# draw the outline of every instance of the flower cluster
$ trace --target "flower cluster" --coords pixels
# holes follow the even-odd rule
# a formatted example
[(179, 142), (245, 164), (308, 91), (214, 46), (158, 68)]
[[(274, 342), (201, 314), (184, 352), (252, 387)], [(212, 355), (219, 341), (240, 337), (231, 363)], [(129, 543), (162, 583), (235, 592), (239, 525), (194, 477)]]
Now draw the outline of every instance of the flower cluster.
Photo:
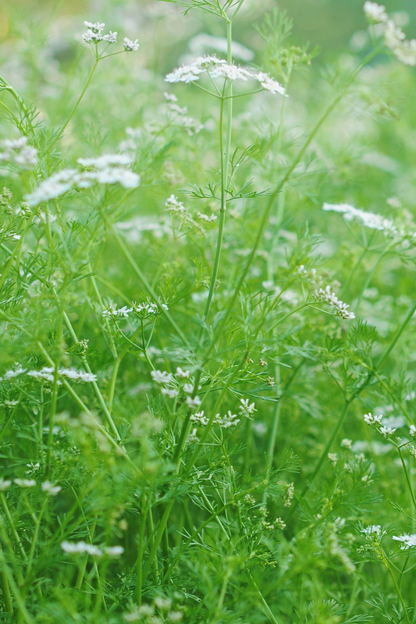
[(284, 507), (289, 507), (291, 506), (294, 495), (295, 490), (294, 488), (294, 484), (293, 482), (291, 483), (286, 485), (285, 487), (284, 502)]
[(324, 290), (321, 288), (315, 292), (314, 297), (316, 302), (323, 302), (328, 303), (334, 307), (335, 307), (335, 314), (340, 317), (347, 320), (351, 320), (355, 318), (355, 314), (348, 311), (349, 305), (343, 302), (337, 298), (335, 294), (331, 292), (331, 288), (328, 284)]
[(347, 204), (333, 204), (323, 203), (323, 211), (332, 211), (342, 213), (345, 219), (349, 221), (356, 219), (363, 225), (369, 228), (387, 232), (388, 233), (395, 233), (397, 230), (392, 220), (386, 219), (380, 215), (358, 209)]
[(127, 308), (127, 306), (122, 306), (124, 307), (118, 309), (117, 304), (111, 303), (104, 309), (103, 308), (102, 315), (103, 318), (109, 318), (113, 320), (123, 318), (128, 318), (129, 313), (134, 309), (132, 308)]
[(407, 550), (413, 547), (416, 547), (416, 534), (405, 534), (401, 536), (393, 536), (393, 540), (397, 541), (402, 542), (401, 549), (403, 550)]
[(164, 92), (164, 96), (167, 101), (167, 105), (170, 112), (173, 113), (173, 124), (184, 128), (189, 136), (199, 133), (204, 127), (203, 125), (195, 120), (191, 117), (187, 116), (187, 107), (182, 107), (182, 108), (177, 105), (177, 99), (175, 95)]
[(366, 1), (364, 5), (364, 11), (368, 19), (383, 26), (384, 40), (385, 45), (391, 50), (398, 60), (404, 64), (411, 66), (416, 66), (416, 39), (407, 40), (405, 35), (399, 26), (397, 26), (393, 20), (389, 18), (384, 6), (378, 4), (374, 2)]
[[(108, 34), (103, 34), (103, 30), (105, 26), (105, 23), (92, 23), (84, 20), (84, 24), (87, 28), (87, 32), (82, 35), (82, 38), (85, 43), (96, 44), (100, 42), (104, 42), (108, 44), (113, 44), (117, 42), (117, 32), (110, 31)], [(139, 48), (139, 44), (137, 38), (134, 42), (125, 36), (123, 43), (125, 52), (136, 52)]]
[(61, 547), (66, 553), (73, 554), (82, 554), (86, 553), (93, 556), (100, 557), (104, 555), (112, 557), (117, 557), (124, 553), (124, 549), (122, 546), (106, 547), (100, 547), (92, 545), (82, 541), (75, 543), (65, 541), (61, 543)]
[(5, 162), (14, 164), (22, 169), (29, 170), (34, 168), (37, 164), (37, 150), (29, 145), (28, 144), (28, 140), (26, 136), (22, 136), (16, 139), (7, 139), (1, 142), (2, 151), (0, 151), (0, 163)]
[(178, 217), (181, 222), (188, 227), (192, 228), (196, 228), (202, 235), (205, 231), (194, 219), (185, 207), (183, 203), (179, 201), (177, 197), (173, 194), (165, 201), (165, 211), (169, 213), (173, 216)]
[(162, 310), (168, 311), (169, 307), (165, 304), (154, 303), (156, 302), (147, 301), (140, 303), (132, 302), (132, 308), (134, 312), (138, 315), (141, 320), (144, 320), (150, 317), (154, 317), (160, 315), (162, 312)]
[(397, 429), (392, 427), (384, 426), (380, 426), (383, 417), (382, 415), (374, 416), (370, 413), (364, 415), (364, 421), (369, 425), (374, 427), (379, 430), (380, 433), (386, 438), (393, 436)]
[[(51, 496), (55, 496), (63, 489), (59, 486), (53, 485), (50, 481), (46, 481), (41, 484), (42, 490)], [(36, 486), (36, 481), (32, 479), (23, 479), (17, 478), (13, 480), (15, 484), (22, 488), (30, 488)], [(11, 484), (11, 480), (6, 480), (0, 479), (0, 491), (4, 491), (9, 488)]]
[(125, 154), (113, 154), (111, 155), (106, 155), (95, 158), (80, 158), (76, 161), (80, 165), (79, 169), (71, 168), (66, 169), (54, 174), (50, 177), (42, 182), (34, 191), (26, 196), (26, 198), (30, 206), (36, 206), (42, 203), (61, 196), (73, 188), (90, 188), (94, 183), (107, 184), (114, 184), (118, 183), (125, 188), (136, 188), (140, 183), (140, 176), (126, 168), (134, 162), (134, 158)]
[(240, 399), (240, 404), (239, 408), (241, 416), (243, 416), (249, 418), (257, 411), (254, 402), (250, 404), (250, 403), (249, 399)]
[(188, 83), (198, 81), (201, 74), (208, 73), (211, 78), (220, 78), (232, 81), (239, 80), (247, 81), (249, 79), (254, 79), (258, 81), (264, 89), (269, 91), (274, 94), (285, 95), (285, 88), (267, 74), (263, 72), (254, 73), (251, 71), (233, 64), (228, 64), (224, 59), (219, 59), (215, 56), (197, 57), (193, 62), (188, 65), (181, 66), (166, 76), (165, 81), (172, 83), (183, 82)]
[(367, 537), (365, 538), (370, 538), (374, 537), (380, 539), (386, 534), (386, 531), (382, 530), (381, 526), (379, 525), (371, 525), (361, 530), (361, 533), (365, 535)]

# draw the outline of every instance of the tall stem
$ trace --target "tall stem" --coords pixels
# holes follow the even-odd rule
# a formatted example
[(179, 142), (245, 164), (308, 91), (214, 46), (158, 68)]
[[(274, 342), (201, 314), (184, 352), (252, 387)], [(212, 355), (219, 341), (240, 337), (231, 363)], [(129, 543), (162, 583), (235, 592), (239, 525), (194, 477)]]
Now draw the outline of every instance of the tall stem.
[[(232, 134), (232, 118), (233, 110), (232, 87), (232, 82), (229, 87), (229, 95), (227, 98), (227, 126), (225, 148), (225, 152), (223, 143), (224, 125), (224, 92), (221, 99), (220, 116), (220, 125), (219, 129), (220, 135), (220, 155), (221, 177), (221, 202), (216, 251), (207, 302), (205, 307), (204, 316), (204, 321), (208, 318), (217, 280), (220, 262), (222, 247), (225, 222), (225, 216), (227, 205), (227, 199), (229, 164)], [(232, 64), (232, 21), (227, 21), (227, 63)], [(202, 327), (200, 337), (202, 337), (203, 328)]]
[(100, 59), (97, 56), (95, 63), (85, 86), (78, 99), (69, 116), (67, 120), (55, 138), (52, 143), (48, 148), (47, 152), (51, 151), (56, 143), (62, 136), (66, 128), (70, 122), (78, 107), (84, 95), (90, 84)]

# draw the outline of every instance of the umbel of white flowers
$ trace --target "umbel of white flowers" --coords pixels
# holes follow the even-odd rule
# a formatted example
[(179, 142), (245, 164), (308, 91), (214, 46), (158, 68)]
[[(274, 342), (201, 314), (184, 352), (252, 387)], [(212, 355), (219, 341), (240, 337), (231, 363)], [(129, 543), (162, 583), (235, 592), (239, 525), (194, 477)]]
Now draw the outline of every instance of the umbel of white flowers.
[(269, 91), (274, 94), (286, 95), (284, 87), (279, 83), (267, 74), (263, 72), (253, 72), (245, 68), (237, 66), (233, 64), (229, 64), (224, 60), (213, 56), (198, 57), (192, 63), (180, 67), (174, 70), (166, 76), (165, 81), (172, 83), (183, 82), (188, 83), (197, 81), (202, 74), (206, 73), (212, 78), (220, 78), (227, 79), (231, 81), (240, 80), (246, 81), (249, 79), (257, 80), (264, 89)]
[[(84, 24), (87, 28), (87, 32), (82, 35), (82, 38), (85, 43), (96, 44), (100, 42), (104, 42), (108, 44), (114, 44), (117, 40), (117, 32), (110, 31), (109, 34), (103, 34), (103, 30), (105, 26), (105, 23), (92, 23), (84, 20)], [(125, 52), (133, 52), (138, 50), (139, 46), (138, 40), (133, 41), (125, 37), (123, 43)]]
[(36, 206), (43, 202), (59, 197), (75, 187), (80, 188), (87, 188), (96, 183), (105, 184), (113, 184), (118, 183), (125, 188), (136, 188), (140, 183), (140, 176), (127, 168), (135, 161), (132, 156), (124, 154), (111, 154), (102, 156), (95, 158), (82, 158), (76, 159), (80, 169), (70, 168), (58, 172), (42, 182), (34, 191), (25, 197), (31, 207)]
[(407, 40), (405, 35), (399, 26), (391, 19), (383, 6), (371, 1), (366, 1), (364, 5), (364, 11), (367, 17), (371, 22), (383, 25), (382, 31), (384, 35), (384, 44), (391, 50), (398, 60), (404, 64), (412, 66), (416, 66), (416, 39)]

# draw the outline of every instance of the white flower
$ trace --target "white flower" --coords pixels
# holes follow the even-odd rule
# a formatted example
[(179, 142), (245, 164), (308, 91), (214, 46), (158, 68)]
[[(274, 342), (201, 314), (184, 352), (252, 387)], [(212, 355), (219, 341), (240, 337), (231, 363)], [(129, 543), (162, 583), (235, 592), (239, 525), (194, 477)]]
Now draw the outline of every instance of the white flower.
[(172, 380), (172, 376), (171, 374), (164, 371), (157, 370), (155, 371), (151, 371), (151, 376), (154, 382), (158, 384), (167, 384), (171, 382)]
[(170, 398), (174, 398), (178, 396), (178, 391), (175, 389), (166, 388), (162, 388), (161, 392), (162, 394), (167, 396)]
[(349, 221), (356, 219), (360, 221), (365, 226), (374, 229), (391, 233), (395, 233), (397, 230), (392, 220), (386, 219), (380, 215), (364, 211), (360, 209), (357, 209), (347, 204), (333, 204), (323, 203), (323, 211), (332, 211), (342, 213), (345, 219)]
[(199, 438), (197, 436), (197, 428), (196, 429), (195, 427), (189, 435), (187, 441), (188, 444), (192, 444), (198, 442), (199, 440)]
[(258, 74), (255, 74), (255, 78), (259, 81), (262, 87), (267, 90), (274, 94), (286, 95), (284, 87), (279, 83), (267, 74), (263, 72), (259, 72)]
[(98, 23), (93, 23), (86, 21), (84, 21), (84, 25), (95, 33), (97, 33), (103, 30), (105, 26), (105, 23), (101, 23), (97, 22)]
[(4, 379), (7, 380), (13, 378), (25, 373), (27, 369), (23, 369), (19, 364), (16, 369), (12, 369), (5, 372)]
[(412, 437), (416, 437), (416, 427), (415, 425), (411, 425), (409, 431), (409, 432)]
[(55, 496), (60, 492), (62, 488), (59, 486), (54, 486), (51, 482), (47, 481), (44, 481), (41, 486), (43, 491), (53, 496)]
[(7, 139), (1, 142), (1, 147), (4, 151), (0, 151), (0, 162), (9, 162), (19, 166), (20, 168), (28, 170), (33, 169), (37, 163), (37, 150), (29, 145), (28, 144), (28, 140), (26, 136), (22, 136), (16, 139)]
[(197, 213), (198, 218), (206, 222), (212, 222), (216, 220), (217, 220), (217, 216), (213, 214), (212, 214), (209, 216), (200, 212)]
[[(44, 379), (50, 382), (54, 382), (54, 367), (43, 367), (42, 369), (38, 371), (34, 370), (35, 371), (30, 371), (26, 374), (29, 376), (38, 379)], [(58, 382), (59, 384), (62, 382)]]
[(80, 554), (87, 553), (91, 555), (100, 557), (103, 553), (101, 549), (96, 546), (87, 543), (83, 541), (76, 543), (72, 543), (67, 541), (61, 542), (61, 548), (66, 552), (70, 554)]
[[(140, 183), (140, 176), (126, 168), (132, 161), (131, 157), (124, 154), (112, 154), (94, 158), (79, 158), (77, 162), (84, 170), (79, 171), (73, 168), (65, 169), (52, 175), (41, 183), (33, 192), (25, 197), (31, 207), (36, 206), (41, 203), (59, 197), (75, 187), (82, 188), (90, 188), (94, 183), (109, 184), (113, 184), (118, 183), (125, 188), (136, 188)], [(94, 169), (85, 171), (85, 167), (89, 167)]]
[(14, 478), (14, 483), (20, 487), (24, 488), (28, 488), (36, 486), (36, 482), (35, 480), (27, 479), (22, 479), (16, 478), (15, 480)]
[(110, 33), (106, 35), (103, 36), (102, 39), (104, 41), (111, 44), (116, 43), (117, 39), (117, 32), (114, 32), (114, 34), (111, 30)]
[(192, 415), (191, 414), (190, 420), (193, 422), (197, 423), (198, 425), (205, 426), (208, 424), (209, 420), (205, 415), (204, 417), (204, 412), (203, 410), (200, 412), (198, 412)]
[(226, 415), (222, 417), (218, 413), (215, 417), (213, 422), (221, 427), (227, 429), (231, 427), (239, 425), (240, 419), (237, 418), (237, 415), (234, 414), (229, 410)]
[(386, 12), (385, 7), (374, 2), (366, 1), (363, 8), (367, 18), (375, 22), (385, 22), (388, 20), (388, 16)]
[(193, 384), (189, 383), (185, 383), (183, 387), (184, 392), (188, 394), (192, 394), (193, 390)]
[(407, 550), (411, 548), (416, 546), (416, 534), (405, 534), (401, 536), (393, 536), (393, 540), (399, 541), (402, 542), (401, 550)]
[(352, 440), (348, 439), (343, 439), (341, 442), (341, 447), (349, 449), (351, 449), (352, 444)]
[(348, 311), (349, 305), (348, 305), (337, 298), (335, 294), (331, 292), (329, 284), (324, 290), (321, 288), (314, 293), (315, 300), (321, 302), (325, 302), (335, 307), (335, 314), (346, 320), (350, 320), (355, 318), (355, 314)]
[(257, 411), (255, 407), (255, 403), (254, 402), (250, 404), (249, 399), (240, 399), (240, 404), (239, 408), (241, 415), (246, 416), (244, 417), (249, 417), (255, 413)]
[(201, 404), (201, 399), (197, 396), (193, 397), (188, 396), (186, 400), (187, 406), (192, 409), (194, 407), (199, 407)]
[(374, 416), (370, 413), (364, 415), (364, 420), (366, 424), (371, 425), (378, 426), (381, 422), (383, 417), (382, 415)]
[(385, 438), (392, 436), (396, 431), (396, 429), (382, 426), (381, 428), (380, 426), (380, 432)]
[(124, 48), (126, 52), (137, 51), (139, 48), (139, 44), (137, 38), (134, 42), (126, 37), (124, 39)]
[(328, 458), (334, 465), (335, 466), (337, 464), (338, 460), (338, 455), (335, 453), (328, 453)]
[(9, 480), (3, 480), (1, 477), (0, 479), (0, 491), (4, 491), (11, 486), (11, 481)]
[(102, 315), (105, 318), (128, 318), (129, 313), (134, 309), (132, 308), (127, 308), (127, 306), (123, 306), (122, 308), (117, 308), (117, 304), (111, 304), (103, 310)]
[(124, 553), (124, 548), (121, 546), (114, 546), (112, 547), (108, 547), (104, 548), (104, 551), (108, 556), (117, 557)]
[(181, 367), (177, 367), (176, 372), (176, 376), (180, 378), (189, 378), (190, 376), (190, 371), (184, 371)]
[(178, 102), (178, 98), (173, 94), (169, 94), (168, 92), (164, 92), (164, 94), (163, 94), (165, 98), (168, 102), (174, 103)]
[(227, 62), (214, 56), (197, 57), (192, 63), (178, 68), (166, 76), (165, 80), (172, 83), (181, 82), (189, 83), (199, 80), (200, 75), (207, 72), (211, 78), (223, 78), (231, 81), (240, 80), (246, 81), (250, 79), (258, 80), (263, 88), (270, 91), (271, 93), (285, 95), (285, 89), (276, 81), (267, 74), (263, 72), (253, 73), (246, 69)]
[(371, 525), (361, 530), (361, 533), (365, 534), (368, 537), (374, 536), (378, 537), (382, 537), (387, 533), (383, 530), (382, 530), (380, 525)]
[(384, 35), (385, 42), (386, 46), (394, 51), (396, 48), (400, 47), (405, 39), (405, 35), (401, 29), (397, 26), (393, 20), (388, 20), (387, 22), (386, 29)]

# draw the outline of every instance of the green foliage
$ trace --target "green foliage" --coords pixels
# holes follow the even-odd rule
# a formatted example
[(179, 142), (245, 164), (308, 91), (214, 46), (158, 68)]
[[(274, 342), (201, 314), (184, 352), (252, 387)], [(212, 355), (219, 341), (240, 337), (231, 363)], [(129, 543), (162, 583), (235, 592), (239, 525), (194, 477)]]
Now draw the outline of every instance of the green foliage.
[[(414, 188), (414, 69), (384, 58), (382, 20), (374, 50), (367, 35), (361, 47), (326, 64), (292, 37), (292, 21), (285, 12), (272, 10), (257, 27), (259, 50), (235, 45), (234, 33), (249, 41), (264, 9), (239, 0), (173, 1), (205, 29), (224, 37), (194, 37), (195, 25), (166, 3), (139, 6), (137, 15), (147, 21), (140, 42), (127, 40), (123, 49), (99, 23), (92, 26), (81, 44), (78, 21), (39, 20), (10, 6), (10, 36), (0, 54), (0, 136), (0, 618), (7, 624), (178, 622), (189, 624), (415, 622), (416, 606), (412, 578), (415, 562), (416, 362), (414, 272), (415, 257)], [(210, 59), (173, 71), (182, 52), (173, 40), (174, 29), (196, 54), (215, 51), (227, 64)], [(129, 20), (123, 3), (103, 2), (103, 18), (120, 32)], [(228, 65), (232, 56), (246, 58), (244, 68)], [(400, 61), (403, 38), (394, 47), (386, 45)], [(167, 87), (162, 75), (172, 71), (169, 81), (186, 83)], [(51, 35), (61, 28), (59, 44)]]

